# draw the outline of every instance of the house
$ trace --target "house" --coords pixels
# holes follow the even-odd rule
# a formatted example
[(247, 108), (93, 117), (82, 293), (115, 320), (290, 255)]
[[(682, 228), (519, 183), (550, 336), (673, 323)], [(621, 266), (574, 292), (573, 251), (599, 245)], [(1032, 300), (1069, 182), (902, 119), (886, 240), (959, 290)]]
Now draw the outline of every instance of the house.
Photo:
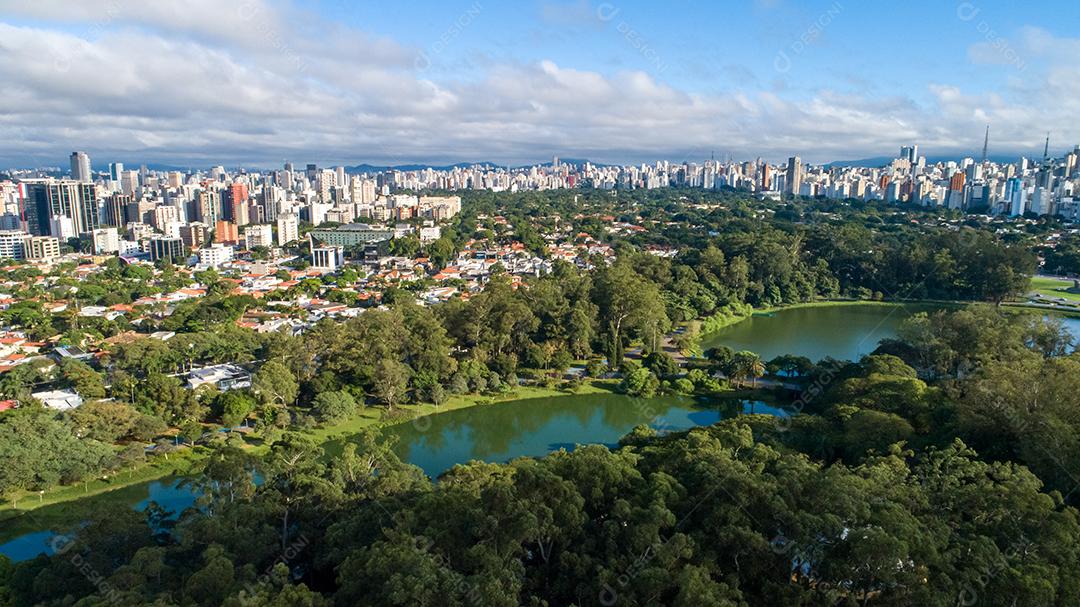
[(83, 404), (83, 398), (72, 390), (55, 390), (32, 393), (32, 396), (39, 401), (46, 407), (60, 411), (66, 411), (77, 408)]
[(193, 390), (203, 385), (212, 384), (222, 391), (251, 387), (251, 374), (236, 365), (228, 364), (221, 364), (192, 370), (188, 377), (188, 387)]

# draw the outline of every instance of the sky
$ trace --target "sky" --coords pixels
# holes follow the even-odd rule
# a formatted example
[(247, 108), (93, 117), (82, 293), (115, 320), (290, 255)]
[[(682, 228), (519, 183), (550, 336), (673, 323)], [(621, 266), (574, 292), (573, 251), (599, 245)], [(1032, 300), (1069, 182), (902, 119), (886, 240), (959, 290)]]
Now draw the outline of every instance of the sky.
[(649, 1), (627, 0), (429, 0), (388, 2), (320, 0), (0, 0), (0, 167), (66, 166), (69, 152), (84, 149), (98, 167), (112, 161), (198, 167), (214, 165), (268, 167), (287, 161), (327, 165), (489, 162), (511, 165), (548, 161), (553, 156), (613, 163), (763, 158), (777, 162), (795, 154), (812, 163), (895, 155), (901, 146), (917, 143), (928, 156), (979, 156), (987, 123), (992, 156), (1041, 156), (1047, 131), (1058, 155), (1080, 143), (1080, 10), (1065, 0), (1020, 3), (1003, 0), (910, 0), (903, 2), (839, 0)]

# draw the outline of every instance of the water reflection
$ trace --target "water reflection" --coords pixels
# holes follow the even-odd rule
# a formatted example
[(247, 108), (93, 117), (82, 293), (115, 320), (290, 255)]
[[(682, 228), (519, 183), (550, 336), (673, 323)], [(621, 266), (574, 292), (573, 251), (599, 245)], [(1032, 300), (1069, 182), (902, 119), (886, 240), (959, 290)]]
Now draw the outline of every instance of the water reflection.
[(399, 439), (395, 449), (399, 457), (420, 467), (434, 478), (454, 465), (470, 461), (503, 462), (522, 456), (540, 456), (558, 449), (571, 449), (580, 444), (601, 444), (614, 445), (637, 425), (647, 424), (661, 431), (678, 431), (710, 424), (742, 412), (751, 413), (781, 414), (780, 410), (761, 401), (747, 401), (734, 399), (702, 401), (687, 397), (636, 399), (612, 394), (534, 399), (449, 412), (431, 417), (429, 423), (397, 426), (386, 431)]

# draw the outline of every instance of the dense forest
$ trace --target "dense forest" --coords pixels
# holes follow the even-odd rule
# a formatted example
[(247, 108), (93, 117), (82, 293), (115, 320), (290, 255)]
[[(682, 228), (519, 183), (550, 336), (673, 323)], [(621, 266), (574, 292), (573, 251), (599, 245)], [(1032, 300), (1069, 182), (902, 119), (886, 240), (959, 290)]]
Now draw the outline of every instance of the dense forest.
[(1080, 356), (1066, 354), (1071, 339), (1055, 324), (980, 308), (914, 317), (900, 335), (860, 362), (825, 361), (803, 367), (810, 382), (804, 395), (787, 407), (792, 417), (744, 416), (685, 433), (659, 436), (644, 426), (625, 437), (617, 450), (596, 446), (508, 463), (457, 466), (432, 484), (419, 469), (402, 463), (374, 433), (360, 436), (338, 456), (327, 459), (318, 445), (294, 431), (281, 434), (263, 460), (222, 444), (192, 481), (206, 492), (201, 504), (172, 522), (159, 511), (106, 513), (79, 529), (57, 554), (3, 569), (11, 605), (70, 604), (71, 597), (86, 597), (79, 605), (322, 605), (337, 604), (420, 605), (913, 605), (1069, 605), (1080, 592), (1080, 520), (1073, 471), (1080, 469), (1080, 424), (1075, 397), (1080, 386)]

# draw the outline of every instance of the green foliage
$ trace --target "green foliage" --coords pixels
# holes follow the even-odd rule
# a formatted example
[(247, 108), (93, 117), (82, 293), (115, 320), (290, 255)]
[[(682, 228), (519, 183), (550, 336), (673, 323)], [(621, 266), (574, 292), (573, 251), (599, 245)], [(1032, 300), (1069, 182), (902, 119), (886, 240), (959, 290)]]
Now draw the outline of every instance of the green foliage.
[(358, 404), (351, 394), (345, 391), (332, 391), (318, 394), (313, 401), (312, 406), (314, 413), (321, 422), (328, 424), (338, 423), (347, 419), (356, 413)]
[(5, 462), (0, 468), (0, 495), (7, 495), (19, 490), (42, 490), (57, 484), (76, 482), (99, 473), (113, 462), (113, 452), (107, 445), (91, 437), (79, 438), (75, 433), (72, 426), (48, 410), (25, 407), (0, 415), (0, 461)]
[(638, 368), (630, 371), (626, 374), (619, 387), (620, 391), (630, 396), (645, 398), (650, 398), (655, 395), (660, 386), (659, 380), (653, 372), (646, 368)]

